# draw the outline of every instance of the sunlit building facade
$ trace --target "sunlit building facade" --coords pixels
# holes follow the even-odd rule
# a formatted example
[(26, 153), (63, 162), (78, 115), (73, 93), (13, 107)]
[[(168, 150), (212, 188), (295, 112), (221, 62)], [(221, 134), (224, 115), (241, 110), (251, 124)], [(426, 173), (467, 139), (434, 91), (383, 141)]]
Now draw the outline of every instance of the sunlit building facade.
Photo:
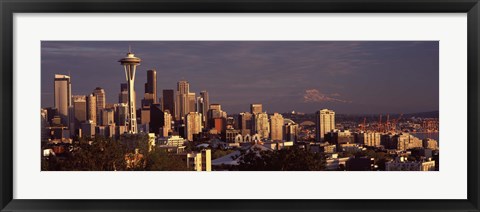
[(326, 133), (330, 132), (331, 130), (335, 129), (335, 113), (333, 110), (323, 109), (321, 110), (316, 112), (315, 119), (316, 117), (316, 141), (323, 141)]
[(260, 112), (262, 113), (258, 113), (254, 114), (254, 125), (255, 133), (259, 135), (261, 138), (262, 139), (268, 139), (269, 137), (270, 131), (270, 127), (268, 115), (267, 113)]
[(201, 117), (200, 113), (196, 112), (191, 112), (187, 114), (185, 120), (185, 131), (186, 139), (189, 141), (193, 141), (193, 135), (196, 134), (200, 133), (202, 130), (202, 124)]
[(54, 83), (54, 106), (57, 110), (58, 112), (59, 117), (60, 115), (62, 125), (67, 126), (69, 125), (69, 109), (72, 105), (71, 100), (71, 81), (70, 76), (58, 74), (55, 74)]
[(277, 113), (274, 113), (274, 114), (270, 116), (270, 139), (274, 141), (279, 141), (283, 140), (283, 131), (284, 119), (282, 115)]

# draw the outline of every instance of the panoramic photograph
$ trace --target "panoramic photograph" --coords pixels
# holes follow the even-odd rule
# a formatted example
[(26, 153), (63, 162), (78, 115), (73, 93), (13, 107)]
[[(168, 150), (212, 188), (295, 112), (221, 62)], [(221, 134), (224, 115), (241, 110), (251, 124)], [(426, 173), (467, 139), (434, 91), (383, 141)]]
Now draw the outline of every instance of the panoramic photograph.
[(439, 171), (439, 41), (41, 41), (41, 171)]

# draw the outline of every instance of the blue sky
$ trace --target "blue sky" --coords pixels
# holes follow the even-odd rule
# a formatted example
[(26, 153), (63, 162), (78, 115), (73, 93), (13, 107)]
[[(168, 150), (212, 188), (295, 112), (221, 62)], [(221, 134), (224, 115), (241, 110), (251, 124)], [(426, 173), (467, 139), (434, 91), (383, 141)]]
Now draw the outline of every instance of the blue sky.
[(138, 103), (143, 96), (146, 70), (154, 68), (157, 70), (158, 90), (160, 96), (162, 89), (175, 89), (178, 80), (186, 80), (190, 82), (191, 91), (197, 93), (206, 89), (210, 94), (210, 103), (220, 103), (228, 113), (248, 112), (250, 103), (262, 103), (267, 112), (288, 112), (293, 110), (310, 113), (323, 108), (333, 109), (339, 113), (357, 114), (374, 113), (407, 113), (439, 110), (439, 43), (435, 41), (43, 41), (41, 45), (42, 107), (53, 107), (53, 82), (54, 74), (70, 74), (72, 78), (72, 94), (79, 95), (90, 94), (97, 86), (105, 89), (108, 103), (117, 103), (120, 84), (125, 82), (124, 71), (118, 60), (124, 57), (130, 45), (135, 55), (142, 59), (142, 63), (137, 69), (135, 87)]

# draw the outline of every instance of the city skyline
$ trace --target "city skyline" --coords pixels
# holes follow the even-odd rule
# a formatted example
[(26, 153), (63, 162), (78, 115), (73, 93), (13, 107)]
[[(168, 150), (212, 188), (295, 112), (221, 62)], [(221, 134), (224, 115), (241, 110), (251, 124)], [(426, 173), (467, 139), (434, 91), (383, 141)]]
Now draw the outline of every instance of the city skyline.
[(53, 94), (51, 90), (54, 74), (65, 74), (71, 77), (72, 95), (89, 95), (97, 86), (105, 89), (106, 103), (117, 103), (121, 83), (125, 83), (125, 74), (117, 61), (125, 55), (126, 50), (130, 44), (134, 53), (142, 59), (142, 64), (137, 68), (135, 88), (137, 95), (136, 104), (141, 105), (144, 84), (147, 80), (147, 70), (157, 69), (157, 93), (162, 95), (162, 90), (171, 89), (176, 90), (176, 83), (184, 79), (189, 82), (191, 91), (198, 95), (204, 90), (209, 92), (210, 104), (220, 103), (223, 109), (230, 113), (238, 113), (248, 111), (251, 103), (261, 103), (266, 111), (283, 113), (293, 111), (312, 113), (322, 108), (333, 108), (339, 113), (354, 114), (383, 113), (410, 113), (432, 111), (437, 111), (439, 102), (438, 75), (438, 42), (430, 41), (421, 42), (377, 41), (341, 41), (335, 42), (313, 41), (174, 41), (114, 42), (110, 41), (43, 41), (42, 46), (42, 107), (53, 107)]

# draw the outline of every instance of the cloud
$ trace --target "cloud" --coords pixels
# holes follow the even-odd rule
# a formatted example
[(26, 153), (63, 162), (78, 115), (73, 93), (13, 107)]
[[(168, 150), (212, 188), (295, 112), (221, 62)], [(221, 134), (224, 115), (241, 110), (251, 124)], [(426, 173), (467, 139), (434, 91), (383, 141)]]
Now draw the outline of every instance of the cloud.
[(304, 94), (303, 97), (305, 103), (314, 102), (320, 103), (321, 102), (332, 102), (347, 103), (351, 103), (351, 101), (344, 100), (336, 98), (333, 98), (341, 95), (337, 93), (336, 93), (328, 95), (323, 93), (316, 89), (307, 89)]

